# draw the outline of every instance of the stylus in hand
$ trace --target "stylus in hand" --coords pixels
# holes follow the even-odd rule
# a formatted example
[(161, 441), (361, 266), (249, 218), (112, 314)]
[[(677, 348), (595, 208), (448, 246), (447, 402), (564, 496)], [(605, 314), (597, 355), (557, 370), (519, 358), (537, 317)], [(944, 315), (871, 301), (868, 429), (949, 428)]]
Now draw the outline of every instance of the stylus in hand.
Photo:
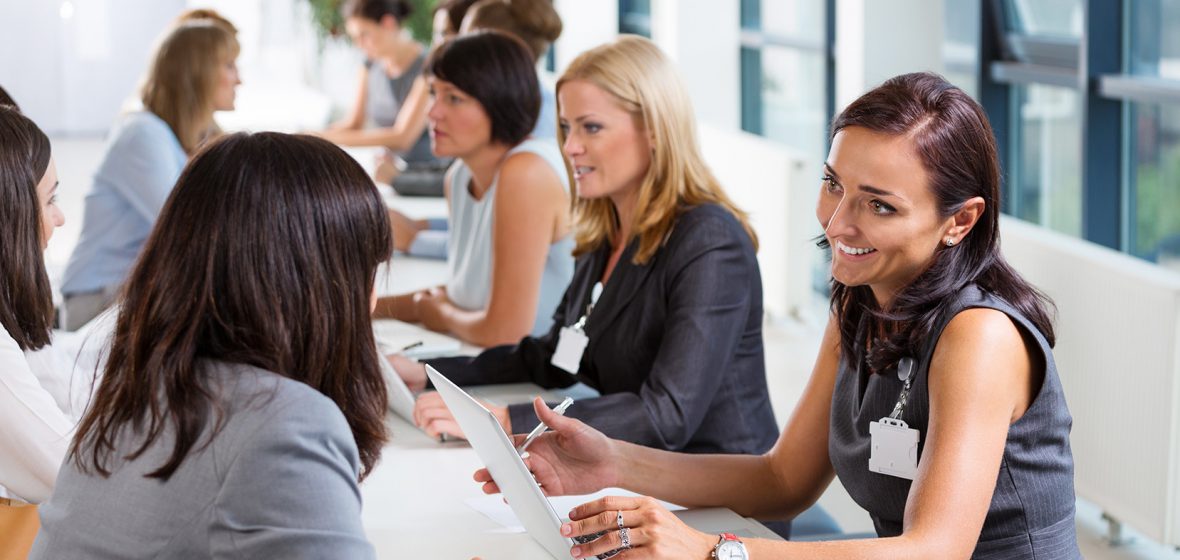
[[(524, 441), (517, 449), (518, 454), (522, 454), (532, 442), (549, 428), (544, 422), (541, 422), (529, 433)], [(566, 397), (562, 402), (552, 409), (555, 414), (564, 415), (565, 412), (574, 401), (573, 397)]]

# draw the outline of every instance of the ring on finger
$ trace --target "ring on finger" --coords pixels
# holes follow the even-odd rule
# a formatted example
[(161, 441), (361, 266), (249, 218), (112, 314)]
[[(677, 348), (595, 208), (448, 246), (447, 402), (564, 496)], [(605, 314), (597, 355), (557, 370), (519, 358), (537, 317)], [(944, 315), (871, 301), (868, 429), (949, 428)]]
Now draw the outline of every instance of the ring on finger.
[(624, 527), (619, 530), (619, 532), (621, 543), (621, 548), (626, 549), (631, 549), (632, 547), (630, 540), (629, 528)]
[(622, 510), (618, 510), (616, 520), (618, 528), (620, 531), (626, 528), (624, 523), (623, 514)]

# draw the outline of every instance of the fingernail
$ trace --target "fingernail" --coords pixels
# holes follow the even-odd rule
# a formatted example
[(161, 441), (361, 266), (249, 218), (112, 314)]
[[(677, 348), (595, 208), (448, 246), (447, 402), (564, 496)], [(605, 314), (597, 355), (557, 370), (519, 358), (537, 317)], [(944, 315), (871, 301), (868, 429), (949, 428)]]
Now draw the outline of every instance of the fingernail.
[(569, 535), (571, 533), (572, 529), (570, 525), (568, 524), (563, 524), (561, 528), (561, 534), (565, 535)]
[(571, 551), (571, 555), (575, 558), (581, 558), (581, 551), (580, 547), (574, 547)]
[(527, 451), (526, 451), (521, 454), (521, 459), (524, 460), (528, 459), (530, 456), (529, 452)]

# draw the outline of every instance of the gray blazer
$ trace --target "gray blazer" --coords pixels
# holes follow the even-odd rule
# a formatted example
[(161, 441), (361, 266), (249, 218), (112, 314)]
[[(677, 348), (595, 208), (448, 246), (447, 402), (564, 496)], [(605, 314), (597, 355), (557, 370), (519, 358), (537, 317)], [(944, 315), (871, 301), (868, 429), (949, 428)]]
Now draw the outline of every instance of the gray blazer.
[[(361, 499), (358, 488), (359, 455), (348, 424), (338, 407), (322, 394), (304, 384), (251, 366), (208, 362), (219, 405), (225, 413), (223, 429), (209, 445), (191, 452), (167, 482), (143, 476), (166, 462), (173, 441), (168, 432), (136, 460), (111, 459), (109, 479), (80, 471), (70, 458), (63, 464), (52, 497), (40, 507), (42, 527), (29, 558), (37, 559), (86, 558), (257, 558), (374, 558), (374, 552), (364, 535), (361, 522)], [(125, 433), (116, 440), (120, 458), (136, 448), (141, 440)]]

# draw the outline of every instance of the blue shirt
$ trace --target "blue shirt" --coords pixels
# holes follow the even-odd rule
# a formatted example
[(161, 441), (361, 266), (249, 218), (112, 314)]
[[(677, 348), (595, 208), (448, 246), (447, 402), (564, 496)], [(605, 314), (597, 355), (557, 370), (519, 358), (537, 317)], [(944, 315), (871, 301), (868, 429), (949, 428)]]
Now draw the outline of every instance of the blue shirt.
[(177, 137), (166, 123), (151, 112), (143, 111), (124, 115), (111, 132), (103, 159), (94, 176), (91, 190), (86, 198), (82, 229), (79, 241), (70, 257), (63, 280), (62, 293), (66, 295), (92, 292), (121, 284), (132, 266), (188, 158)]

